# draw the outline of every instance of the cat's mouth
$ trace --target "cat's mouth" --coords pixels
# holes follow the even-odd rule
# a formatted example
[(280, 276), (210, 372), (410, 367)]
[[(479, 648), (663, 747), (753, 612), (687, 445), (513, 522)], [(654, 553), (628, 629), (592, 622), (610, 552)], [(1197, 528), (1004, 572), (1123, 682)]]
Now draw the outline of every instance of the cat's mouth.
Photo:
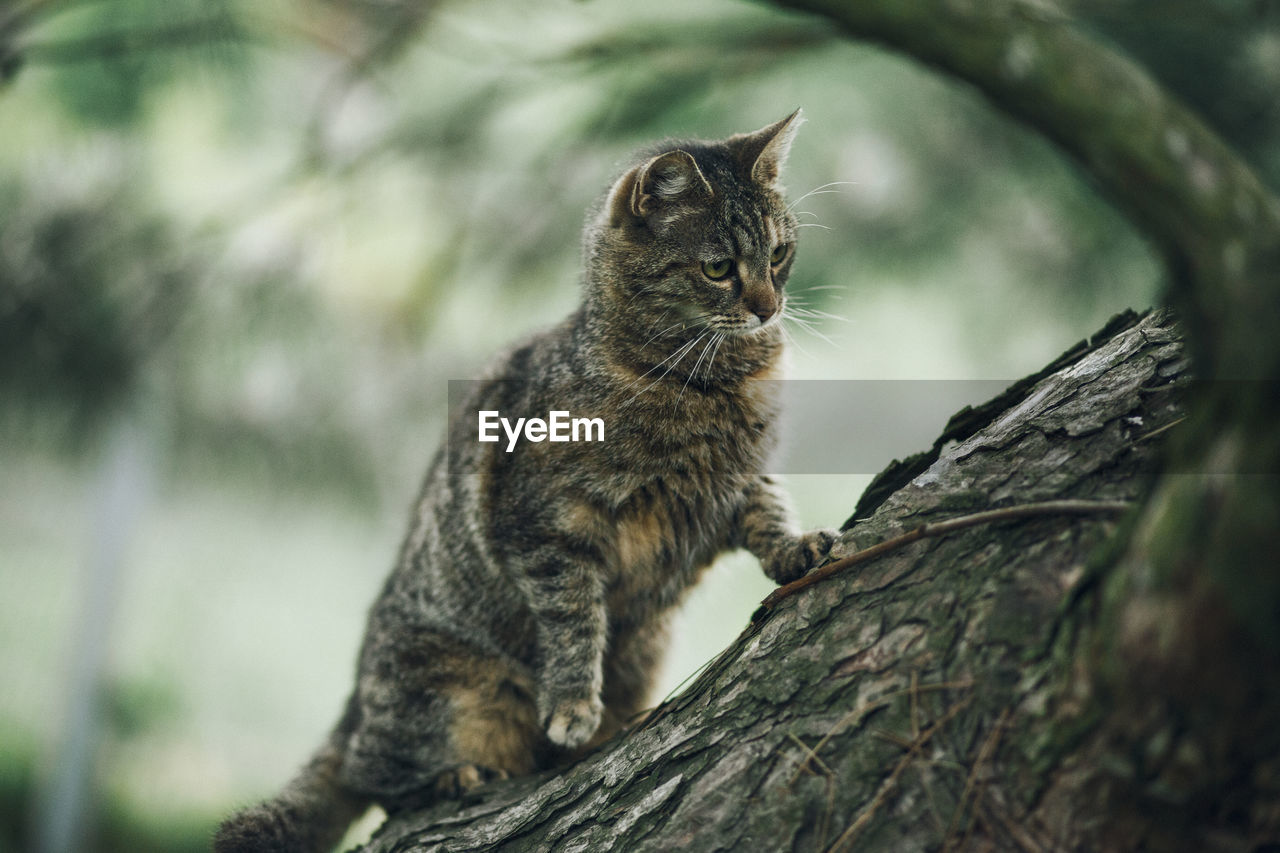
[(736, 337), (752, 337), (764, 334), (781, 324), (783, 311), (779, 310), (764, 319), (755, 314), (748, 314), (744, 317), (724, 318), (722, 322), (715, 326), (716, 330)]
[(699, 330), (732, 337), (751, 337), (764, 334), (782, 324), (785, 311), (780, 307), (764, 319), (755, 313), (744, 311), (740, 314), (732, 314), (704, 313), (691, 309), (681, 312), (679, 322), (649, 337), (650, 342), (668, 333), (680, 335)]

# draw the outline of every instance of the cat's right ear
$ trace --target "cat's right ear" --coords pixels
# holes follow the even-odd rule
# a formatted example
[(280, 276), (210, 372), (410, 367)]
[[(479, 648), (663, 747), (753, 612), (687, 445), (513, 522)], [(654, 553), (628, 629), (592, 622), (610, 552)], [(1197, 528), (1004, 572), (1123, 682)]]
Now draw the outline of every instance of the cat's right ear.
[(662, 209), (707, 202), (712, 196), (712, 189), (690, 153), (678, 149), (657, 156), (629, 171), (619, 179), (609, 195), (610, 227), (619, 227), (628, 222), (647, 221)]
[(729, 144), (737, 148), (741, 162), (753, 181), (765, 187), (773, 187), (777, 184), (782, 167), (787, 157), (794, 135), (804, 120), (801, 108), (782, 120), (753, 133), (735, 135), (728, 140)]

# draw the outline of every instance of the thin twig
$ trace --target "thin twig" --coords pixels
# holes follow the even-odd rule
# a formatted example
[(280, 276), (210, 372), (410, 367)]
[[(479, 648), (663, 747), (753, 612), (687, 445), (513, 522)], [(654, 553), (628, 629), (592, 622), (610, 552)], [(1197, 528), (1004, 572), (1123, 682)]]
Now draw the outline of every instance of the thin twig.
[[(739, 639), (752, 633), (781, 600), (850, 567), (870, 560), (923, 538), (942, 535), (966, 528), (1005, 520), (1054, 515), (1119, 515), (1131, 507), (1130, 502), (1118, 501), (1058, 500), (1000, 508), (925, 524), (897, 537), (889, 539), (816, 569), (796, 581), (780, 587), (764, 599)], [(671, 699), (689, 682), (701, 676), (721, 662), (736, 648), (736, 644), (726, 648), (681, 682), (644, 720), (641, 727), (647, 727), (668, 713), (672, 706)], [(865, 714), (887, 702), (888, 698), (905, 692), (899, 691), (870, 706), (851, 712), (845, 719), (855, 714)], [(814, 749), (818, 750), (831, 737), (829, 732)], [(920, 689), (937, 689), (936, 684)]]
[[(793, 732), (787, 731), (788, 738), (800, 746), (802, 750), (806, 753), (799, 769), (805, 769), (810, 761), (817, 764), (824, 774), (833, 778), (836, 774), (806, 743)], [(791, 781), (794, 782), (796, 776), (793, 776)]]
[(835, 786), (836, 778), (832, 776), (826, 779), (826, 805), (820, 825), (817, 848), (821, 849), (825, 846), (830, 829), (831, 819), (834, 813), (835, 805)]
[[(909, 692), (905, 689), (890, 692), (873, 701), (865, 702), (840, 718), (824, 736), (814, 746), (811, 751), (815, 754), (841, 730), (844, 726), (852, 721), (860, 719), (873, 711), (886, 706), (894, 699)], [(941, 682), (932, 684), (920, 685), (915, 689), (922, 690), (967, 689), (974, 683), (970, 680), (952, 682)], [(803, 763), (788, 783), (792, 784), (804, 768)]]
[(871, 732), (876, 736), (904, 749), (910, 748), (918, 734), (908, 737), (904, 737), (887, 730), (882, 729), (878, 729)]
[(881, 785), (872, 801), (859, 815), (826, 852), (833, 853), (853, 840), (868, 824), (896, 786), (899, 779), (914, 757), (918, 755), (927, 742), (947, 723), (972, 702), (974, 696), (970, 695), (961, 700), (949, 709), (940, 719), (927, 729), (914, 741), (909, 750), (899, 761), (887, 779)]
[[(656, 707), (644, 711), (645, 716), (639, 727), (641, 729), (647, 728), (669, 713), (675, 705), (674, 700), (687, 684), (702, 677), (708, 672), (723, 664), (737, 648), (737, 641), (723, 649), (688, 675), (666, 695)], [(744, 635), (751, 630), (749, 626)]]
[(765, 598), (752, 617), (752, 624), (758, 624), (784, 599), (851, 567), (871, 560), (924, 538), (940, 536), (979, 525), (1023, 518), (1057, 515), (1119, 515), (1131, 509), (1132, 503), (1125, 501), (1057, 500), (1028, 504), (1023, 504), (985, 511), (921, 525), (903, 534), (881, 542), (811, 571), (797, 580), (778, 588)]
[(938, 766), (939, 762), (935, 761), (918, 762), (916, 766), (920, 780), (921, 789), (925, 792), (931, 815), (938, 833), (942, 835), (945, 830), (940, 808), (930, 783), (933, 767)]
[[(978, 777), (984, 764), (988, 762), (996, 747), (1007, 723), (1010, 710), (1006, 707), (999, 716), (981, 746), (966, 780), (961, 797), (948, 827), (942, 848), (944, 852), (950, 849), (962, 815), (978, 781)], [(960, 845), (967, 839), (972, 829), (972, 815)], [(975, 806), (973, 814), (977, 813), (975, 794)]]
[(1167, 431), (1179, 425), (1187, 420), (1187, 416), (1182, 416), (1160, 427), (1154, 429), (1146, 433), (1134, 440), (1134, 444), (1142, 443)]
[(919, 724), (918, 720), (919, 704), (919, 670), (913, 669), (911, 674), (910, 697), (910, 712), (911, 734), (913, 738), (918, 737), (919, 733)]
[(1036, 837), (1031, 831), (1030, 827), (1015, 820), (1010, 816), (1006, 805), (997, 798), (995, 790), (988, 790), (982, 798), (975, 802), (975, 807), (980, 808), (986, 817), (995, 819), (1024, 853), (1042, 853), (1049, 849), (1056, 849), (1052, 844)]

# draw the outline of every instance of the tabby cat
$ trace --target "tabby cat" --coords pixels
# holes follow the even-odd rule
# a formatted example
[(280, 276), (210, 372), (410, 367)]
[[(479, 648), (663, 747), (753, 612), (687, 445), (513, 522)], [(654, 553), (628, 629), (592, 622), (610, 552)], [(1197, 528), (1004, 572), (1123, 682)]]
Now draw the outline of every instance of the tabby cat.
[[(608, 191), (585, 229), (584, 301), (566, 321), (503, 355), (452, 412), (447, 440), (430, 467), (398, 562), (370, 613), (353, 695), (328, 741), (277, 798), (233, 815), (219, 828), (216, 851), (315, 851), (328, 849), (371, 802), (395, 812), (566, 760), (610, 736), (646, 707), (672, 609), (717, 554), (743, 546), (759, 558), (767, 575), (780, 584), (798, 578), (823, 557), (834, 539), (832, 531), (797, 532), (779, 488), (763, 471), (774, 444), (775, 386), (783, 350), (784, 287), (794, 260), (798, 223), (781, 196), (779, 173), (800, 118), (798, 112), (756, 132), (712, 142), (669, 142), (641, 154)], [(512, 421), (555, 411), (601, 419), (603, 442), (479, 441), (478, 413), (497, 412)]]

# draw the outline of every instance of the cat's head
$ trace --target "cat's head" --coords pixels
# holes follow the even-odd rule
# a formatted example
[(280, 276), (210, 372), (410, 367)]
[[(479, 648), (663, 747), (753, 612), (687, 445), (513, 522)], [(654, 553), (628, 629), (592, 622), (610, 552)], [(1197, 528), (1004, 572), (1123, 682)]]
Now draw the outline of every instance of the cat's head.
[(798, 223), (782, 198), (779, 175), (801, 117), (799, 110), (786, 118), (757, 131), (710, 142), (670, 142), (649, 151), (613, 184), (588, 235), (588, 281), (620, 321), (641, 333), (668, 334), (720, 333), (731, 336), (756, 335), (777, 327), (785, 303), (784, 289), (795, 254)]

